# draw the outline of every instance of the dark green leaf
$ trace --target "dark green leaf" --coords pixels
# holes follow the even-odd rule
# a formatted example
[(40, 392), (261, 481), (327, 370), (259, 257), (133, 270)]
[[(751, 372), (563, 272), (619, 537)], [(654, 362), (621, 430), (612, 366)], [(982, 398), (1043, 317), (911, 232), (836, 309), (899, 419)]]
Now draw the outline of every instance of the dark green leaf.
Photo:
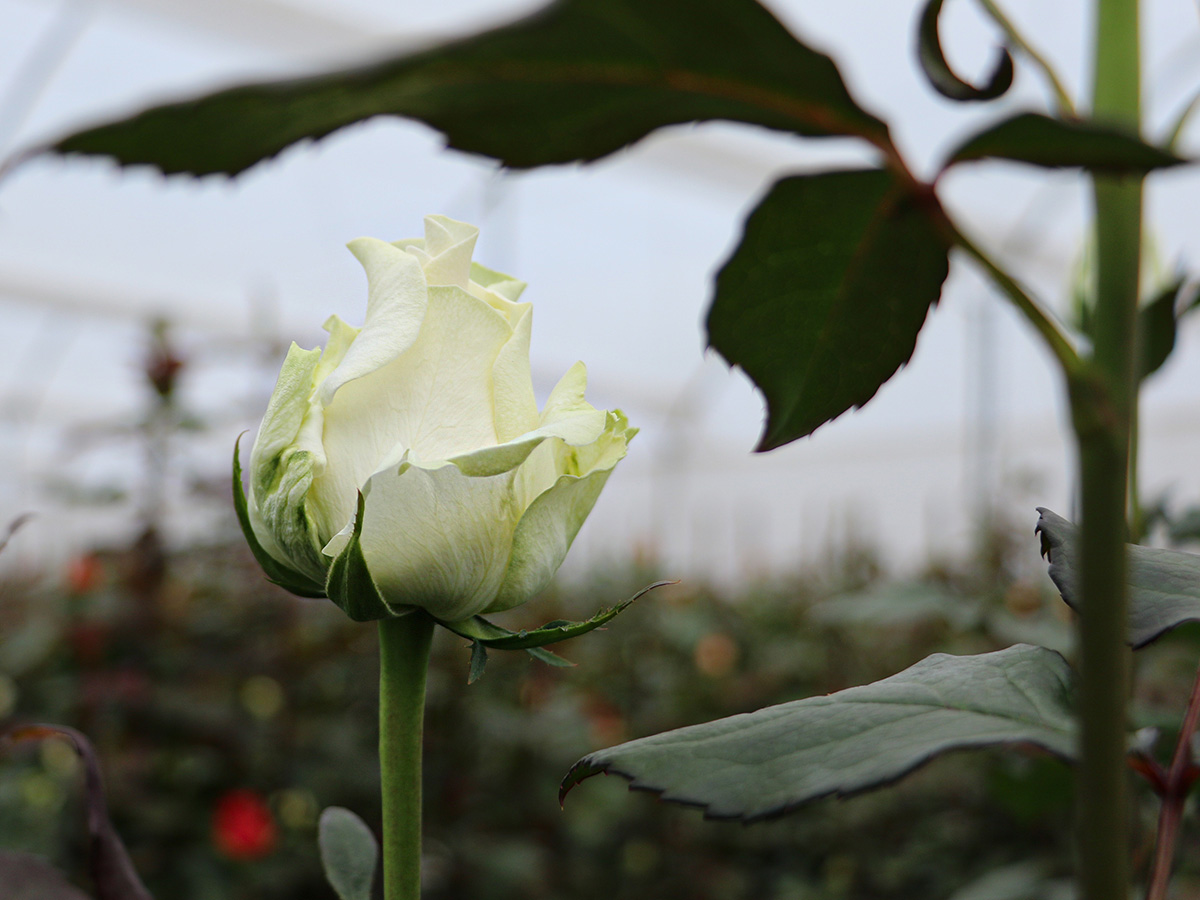
[(150, 163), (165, 172), (236, 174), (298, 141), (325, 136), (347, 125), (381, 114), (417, 118), (442, 131), (454, 148), (487, 155), (516, 168), (599, 158), (639, 139), (658, 127), (700, 120), (728, 119), (811, 136), (857, 135), (882, 146), (889, 141), (885, 124), (856, 106), (831, 59), (799, 43), (767, 10), (752, 0), (563, 0), (516, 24), (420, 53), (314, 77), (235, 88), (195, 100), (158, 107), (129, 119), (77, 133), (53, 146), (54, 152), (108, 155), (125, 164)]
[(791, 177), (777, 182), (747, 220), (740, 245), (716, 277), (716, 295), (707, 320), (709, 341), (729, 362), (744, 369), (768, 400), (768, 421), (757, 450), (769, 450), (806, 435), (843, 412), (863, 404), (910, 358), (929, 307), (937, 301), (948, 269), (948, 247), (935, 222), (941, 211), (931, 193), (919, 194), (885, 170), (860, 170)]
[(557, 620), (533, 630), (509, 631), (479, 616), (453, 622), (439, 621), (443, 626), (460, 635), (488, 648), (507, 650), (526, 650), (564, 641), (589, 632), (609, 622), (642, 596), (655, 588), (678, 583), (674, 582), (657, 582), (642, 589), (631, 597), (611, 608), (602, 610), (586, 621), (576, 622)]
[(364, 521), (365, 499), (359, 491), (353, 533), (350, 541), (331, 564), (326, 585), (326, 595), (354, 621), (371, 621), (395, 616), (386, 603), (370, 575), (361, 545), (361, 535)]
[(1141, 174), (1157, 169), (1183, 164), (1187, 161), (1169, 151), (1147, 144), (1137, 136), (1112, 126), (1084, 120), (1065, 120), (1034, 113), (1022, 113), (1002, 121), (973, 136), (951, 154), (946, 165), (988, 158), (1001, 159), (1053, 168), (1080, 167), (1112, 174)]
[[(1146, 646), (1164, 633), (1187, 622), (1200, 621), (1200, 556), (1178, 551), (1126, 545), (1128, 555), (1129, 643), (1136, 649)], [(1039, 508), (1040, 516), (1036, 528), (1041, 537), (1042, 552), (1049, 562), (1049, 574), (1066, 603), (1080, 611), (1079, 532), (1074, 524), (1047, 509)]]
[(299, 596), (309, 598), (322, 598), (326, 596), (324, 589), (302, 573), (293, 570), (280, 563), (263, 548), (257, 539), (250, 522), (248, 507), (242, 480), (242, 471), (239, 459), (240, 437), (236, 440), (233, 461), (232, 486), (235, 511), (244, 536), (254, 557), (270, 581)]
[(123, 843), (110, 820), (99, 761), (91, 744), (83, 734), (66, 726), (36, 724), (11, 728), (3, 734), (4, 741), (14, 743), (51, 737), (63, 738), (70, 743), (83, 762), (85, 789), (85, 804), (89, 842), (89, 868), (97, 900), (152, 900), (151, 895), (142, 883)]
[(320, 815), (318, 840), (322, 864), (327, 879), (341, 900), (369, 900), (379, 852), (378, 844), (369, 827), (354, 813), (341, 807), (328, 807)]
[(1174, 348), (1177, 328), (1176, 303), (1185, 281), (1180, 279), (1164, 289), (1148, 303), (1140, 307), (1137, 322), (1138, 377), (1144, 379), (1158, 370), (1165, 362)]
[(987, 101), (1003, 95), (1013, 83), (1014, 65), (1010, 52), (1002, 47), (991, 75), (984, 87), (978, 88), (958, 77), (950, 67), (944, 56), (938, 30), (938, 22), (943, 0), (929, 0), (923, 10), (917, 36), (917, 57), (923, 72), (934, 88), (945, 97), (958, 101)]
[(594, 753), (577, 762), (562, 783), (560, 798), (580, 781), (599, 773), (618, 774), (630, 780), (632, 788), (657, 793), (665, 800), (702, 807), (707, 817), (753, 821), (778, 816), (825, 795), (846, 796), (890, 784), (934, 758), (953, 750), (1004, 745), (1036, 745), (1066, 760), (1073, 758), (1075, 746), (1069, 667), (1059, 654), (1041, 647), (1018, 645), (998, 652), (962, 657), (937, 654), (884, 681), (643, 738)]

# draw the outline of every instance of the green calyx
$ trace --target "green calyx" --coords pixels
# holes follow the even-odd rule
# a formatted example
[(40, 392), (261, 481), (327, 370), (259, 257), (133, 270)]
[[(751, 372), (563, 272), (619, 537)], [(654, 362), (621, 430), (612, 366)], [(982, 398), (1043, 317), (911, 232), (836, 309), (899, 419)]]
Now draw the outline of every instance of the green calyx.
[(507, 650), (524, 650), (534, 657), (550, 665), (561, 667), (574, 665), (568, 661), (545, 649), (546, 645), (563, 642), (595, 630), (613, 619), (638, 599), (655, 588), (678, 583), (673, 581), (662, 581), (651, 584), (615, 606), (602, 610), (589, 619), (579, 622), (555, 620), (533, 630), (510, 631), (479, 616), (451, 622), (437, 620), (442, 626), (472, 642), (472, 655), (468, 682), (473, 682), (482, 675), (486, 664), (488, 649)]

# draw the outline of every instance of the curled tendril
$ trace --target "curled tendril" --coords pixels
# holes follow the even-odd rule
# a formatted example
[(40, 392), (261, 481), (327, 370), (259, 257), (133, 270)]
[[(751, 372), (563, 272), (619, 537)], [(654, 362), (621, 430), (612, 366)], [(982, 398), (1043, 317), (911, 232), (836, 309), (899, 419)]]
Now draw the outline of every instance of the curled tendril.
[(944, 0), (928, 0), (922, 12), (917, 41), (917, 56), (922, 69), (935, 90), (947, 98), (962, 102), (975, 102), (992, 100), (1004, 94), (1012, 84), (1014, 75), (1013, 59), (1007, 48), (1001, 47), (996, 63), (988, 80), (982, 87), (977, 87), (962, 79), (950, 68), (942, 49), (938, 31), (938, 20)]

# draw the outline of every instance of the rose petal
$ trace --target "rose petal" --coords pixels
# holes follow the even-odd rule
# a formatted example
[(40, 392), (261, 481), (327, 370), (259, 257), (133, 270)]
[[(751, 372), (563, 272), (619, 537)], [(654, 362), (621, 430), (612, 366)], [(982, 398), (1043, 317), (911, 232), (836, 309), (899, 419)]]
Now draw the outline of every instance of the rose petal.
[(539, 426), (539, 415), (533, 389), (530, 362), (530, 341), (532, 318), (532, 305), (523, 304), (523, 313), (516, 323), (512, 337), (500, 350), (493, 367), (493, 384), (496, 436), (499, 441), (509, 441)]
[(328, 405), (342, 386), (381, 368), (404, 352), (416, 340), (424, 318), (428, 300), (425, 276), (418, 261), (409, 254), (385, 242), (372, 238), (359, 238), (347, 245), (364, 267), (369, 282), (368, 306), (364, 325), (337, 367), (323, 382), (320, 389), (321, 403)]
[(514, 335), (504, 319), (489, 306), (456, 287), (431, 287), (425, 321), (416, 340), (399, 356), (371, 375), (344, 385), (324, 411), (324, 445), (327, 464), (313, 484), (325, 540), (353, 517), (357, 493), (390, 453), (398, 447), (411, 453), (416, 462), (437, 463), (497, 442), (492, 393), (492, 369), (501, 350)]
[(379, 473), (368, 481), (361, 543), (369, 572), (390, 606), (418, 605), (439, 619), (454, 620), (477, 614), (494, 598), (505, 573), (518, 512), (512, 507), (512, 471), (489, 477), (469, 477), (451, 464), (429, 469), (406, 463), (397, 470)]
[(426, 216), (425, 221), (425, 237), (424, 250), (430, 259), (424, 264), (424, 274), (429, 285), (456, 285), (465, 289), (468, 285), (472, 256), (479, 231), (477, 227), (441, 216)]
[[(565, 447), (563, 464), (578, 470), (581, 474), (562, 474), (551, 486), (536, 497), (518, 523), (512, 542), (512, 550), (503, 581), (495, 597), (484, 612), (498, 612), (524, 603), (545, 588), (557, 571), (616, 464), (625, 456), (629, 434), (623, 415), (615, 414), (608, 419), (610, 427), (596, 443), (582, 449)], [(551, 449), (547, 444), (540, 451)]]

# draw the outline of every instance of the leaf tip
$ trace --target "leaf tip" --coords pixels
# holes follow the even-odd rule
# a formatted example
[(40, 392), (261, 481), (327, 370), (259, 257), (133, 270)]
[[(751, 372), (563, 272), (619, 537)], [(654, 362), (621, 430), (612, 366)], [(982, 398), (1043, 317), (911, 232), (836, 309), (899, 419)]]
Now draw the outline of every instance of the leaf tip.
[(467, 681), (468, 685), (475, 683), (484, 673), (487, 662), (487, 650), (484, 644), (478, 640), (473, 640), (471, 646), (471, 655)]
[(574, 764), (563, 779), (559, 788), (558, 797), (560, 808), (564, 808), (566, 796), (572, 789), (583, 781), (598, 774), (606, 774), (606, 766), (597, 762), (594, 754), (583, 757)]

